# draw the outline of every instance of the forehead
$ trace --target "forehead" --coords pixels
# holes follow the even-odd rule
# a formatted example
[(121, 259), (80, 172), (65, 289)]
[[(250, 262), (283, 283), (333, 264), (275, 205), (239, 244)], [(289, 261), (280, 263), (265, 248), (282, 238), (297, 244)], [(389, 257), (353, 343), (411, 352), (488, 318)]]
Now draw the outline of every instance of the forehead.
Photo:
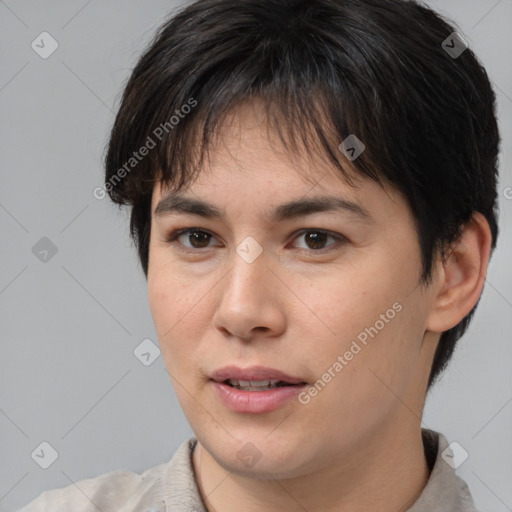
[(315, 145), (293, 152), (284, 146), (278, 134), (268, 123), (263, 110), (259, 104), (255, 102), (242, 104), (225, 117), (207, 152), (207, 158), (194, 179), (179, 190), (172, 189), (160, 182), (153, 188), (152, 213), (159, 217), (172, 212), (193, 213), (212, 218), (223, 218), (226, 214), (222, 205), (237, 203), (243, 207), (262, 203), (264, 210), (260, 211), (266, 221), (273, 222), (317, 211), (346, 210), (354, 219), (369, 222), (372, 216), (360, 200), (370, 193), (370, 202), (375, 202), (375, 197), (384, 194), (390, 199), (393, 191), (386, 191), (377, 183), (356, 171), (351, 162), (341, 156), (345, 171), (350, 176), (351, 184), (324, 154), (318, 152)]
[[(195, 180), (188, 180), (182, 190), (207, 186), (212, 187), (222, 179), (233, 178), (233, 175), (228, 176), (226, 171), (234, 171), (238, 174), (251, 179), (255, 178), (294, 181), (302, 177), (305, 183), (315, 184), (324, 179), (327, 173), (336, 179), (341, 179), (342, 175), (328, 160), (325, 154), (317, 149), (318, 143), (312, 134), (311, 139), (298, 147), (284, 147), (281, 136), (287, 137), (279, 127), (275, 127), (269, 123), (265, 106), (260, 99), (242, 102), (227, 113), (219, 123), (218, 127), (212, 135), (206, 149), (206, 159), (198, 170)], [(157, 185), (154, 189), (154, 195), (160, 196), (169, 190), (168, 186), (161, 187)], [(357, 180), (358, 174), (347, 161), (346, 170)]]

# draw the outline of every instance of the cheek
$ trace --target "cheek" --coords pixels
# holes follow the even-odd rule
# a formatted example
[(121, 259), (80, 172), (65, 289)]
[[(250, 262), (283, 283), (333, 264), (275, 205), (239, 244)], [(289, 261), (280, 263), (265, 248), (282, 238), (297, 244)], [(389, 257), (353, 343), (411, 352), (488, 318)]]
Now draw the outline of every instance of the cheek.
[(212, 287), (205, 279), (198, 279), (190, 277), (185, 272), (174, 269), (171, 273), (167, 267), (158, 271), (154, 268), (148, 274), (148, 301), (163, 358), (168, 371), (175, 375), (188, 379), (194, 370), (191, 366), (197, 353), (199, 343), (203, 339), (211, 304), (208, 294)]
[(182, 324), (188, 321), (188, 315), (193, 314), (205, 293), (201, 283), (187, 276), (186, 272), (176, 268), (172, 269), (168, 266), (162, 266), (158, 268), (155, 263), (155, 268), (150, 268), (148, 275), (148, 298), (150, 308), (158, 335), (162, 337), (163, 342)]
[[(365, 403), (371, 408), (380, 408), (383, 403), (394, 400), (392, 390), (405, 390), (414, 372), (420, 344), (423, 323), (422, 305), (415, 294), (410, 294), (416, 274), (408, 269), (390, 271), (391, 267), (386, 264), (386, 272), (380, 271), (376, 261), (368, 265), (368, 273), (362, 267), (345, 274), (340, 272), (336, 280), (327, 280), (322, 284), (317, 281), (316, 286), (302, 292), (303, 296), (308, 297), (307, 304), (315, 314), (309, 313), (311, 320), (302, 320), (302, 326), (312, 333), (316, 324), (317, 333), (311, 365), (314, 369), (316, 379), (330, 381), (327, 385), (333, 394), (328, 398), (355, 411)], [(321, 391), (326, 400), (330, 392)]]
[(330, 346), (337, 350), (348, 349), (352, 340), (356, 338), (360, 333), (365, 333), (365, 329), (375, 324), (381, 314), (392, 307), (399, 293), (389, 293), (393, 288), (392, 284), (373, 276), (370, 265), (368, 272), (364, 268), (347, 270), (341, 269), (338, 273), (335, 269), (328, 275), (316, 280), (313, 286), (302, 289), (296, 294), (305, 298), (304, 302), (309, 307), (304, 309), (301, 322), (316, 323), (320, 335), (324, 340), (324, 346)]

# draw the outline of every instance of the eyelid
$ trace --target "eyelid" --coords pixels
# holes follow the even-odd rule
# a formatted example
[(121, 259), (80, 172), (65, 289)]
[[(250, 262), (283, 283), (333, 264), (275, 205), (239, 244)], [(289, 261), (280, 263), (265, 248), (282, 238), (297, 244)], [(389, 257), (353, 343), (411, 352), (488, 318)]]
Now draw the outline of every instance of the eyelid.
[[(309, 254), (324, 254), (337, 248), (341, 245), (349, 241), (348, 238), (341, 234), (328, 230), (320, 228), (302, 228), (296, 231), (291, 235), (289, 240), (292, 241), (304, 234), (310, 232), (316, 232), (325, 234), (335, 239), (337, 241), (322, 249), (310, 249), (298, 248), (300, 252), (305, 252)], [(165, 242), (170, 245), (177, 243), (177, 238), (184, 234), (194, 232), (200, 232), (205, 233), (214, 238), (217, 236), (207, 229), (196, 227), (189, 227), (187, 228), (179, 228), (173, 231), (165, 237)], [(194, 249), (180, 244), (181, 246), (178, 250), (192, 254), (199, 254), (210, 248), (210, 246), (203, 248)]]

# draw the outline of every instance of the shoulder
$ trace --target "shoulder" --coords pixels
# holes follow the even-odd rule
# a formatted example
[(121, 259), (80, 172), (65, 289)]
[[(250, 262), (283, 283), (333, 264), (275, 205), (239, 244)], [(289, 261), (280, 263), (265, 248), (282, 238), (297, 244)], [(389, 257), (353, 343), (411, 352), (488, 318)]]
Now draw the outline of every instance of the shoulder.
[(96, 512), (100, 510), (104, 512), (119, 512), (135, 510), (139, 507), (143, 507), (144, 512), (152, 509), (156, 512), (160, 510), (164, 510), (161, 491), (168, 462), (147, 469), (140, 473), (122, 470), (111, 471), (92, 478), (83, 479), (64, 487), (44, 491), (37, 497), (22, 508), (17, 512), (68, 512), (71, 508), (83, 512)]

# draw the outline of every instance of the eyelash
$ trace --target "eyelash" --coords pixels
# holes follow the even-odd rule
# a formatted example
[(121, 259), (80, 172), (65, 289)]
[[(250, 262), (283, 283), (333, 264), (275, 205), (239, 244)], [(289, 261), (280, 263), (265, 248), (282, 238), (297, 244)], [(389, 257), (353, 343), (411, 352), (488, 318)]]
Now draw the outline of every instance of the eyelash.
[[(304, 234), (309, 233), (318, 233), (327, 235), (335, 239), (336, 242), (323, 249), (299, 249), (299, 250), (317, 254), (324, 254), (339, 247), (348, 241), (348, 239), (342, 235), (321, 229), (307, 228), (309, 229), (303, 229), (294, 234), (295, 235), (292, 241)], [(179, 229), (172, 232), (166, 237), (165, 242), (170, 245), (179, 243), (177, 240), (181, 235), (188, 233), (203, 233), (213, 237), (215, 236), (208, 231), (200, 228), (186, 228), (184, 229)], [(200, 248), (189, 248), (180, 243), (181, 246), (179, 249), (184, 252), (197, 254), (209, 248), (210, 247)]]

